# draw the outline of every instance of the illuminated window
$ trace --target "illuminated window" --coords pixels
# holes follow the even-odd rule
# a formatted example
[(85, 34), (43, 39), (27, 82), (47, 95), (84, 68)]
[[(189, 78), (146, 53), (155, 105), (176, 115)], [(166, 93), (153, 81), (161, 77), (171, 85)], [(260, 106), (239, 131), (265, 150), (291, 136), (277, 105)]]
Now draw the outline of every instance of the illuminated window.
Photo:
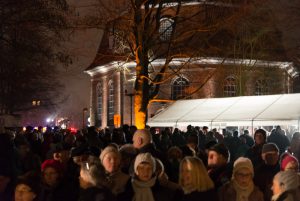
[(110, 80), (109, 85), (109, 91), (108, 96), (109, 94), (108, 101), (108, 119), (110, 123), (112, 121), (113, 123), (114, 111), (114, 91), (113, 82), (114, 81)]
[(187, 90), (188, 92), (189, 83), (190, 82), (186, 79), (182, 77), (177, 78), (173, 83), (172, 88), (172, 99), (175, 100), (179, 99), (184, 98), (188, 95)]
[(41, 102), (40, 100), (33, 100), (32, 102), (32, 106), (40, 106)]
[(159, 31), (160, 37), (161, 40), (166, 41), (170, 39), (173, 29), (173, 26), (174, 20), (173, 20), (170, 18), (161, 18), (160, 23)]
[(269, 93), (269, 89), (268, 84), (266, 80), (257, 80), (255, 84), (255, 95), (268, 95)]
[(97, 115), (96, 113), (97, 117), (96, 122), (97, 126), (100, 125), (101, 125), (102, 113), (102, 86), (100, 82), (99, 82), (96, 87), (96, 91), (97, 103), (96, 108), (97, 106)]
[(224, 96), (227, 97), (231, 97), (236, 96), (237, 92), (237, 88), (236, 79), (232, 76), (230, 76), (226, 78), (224, 82)]

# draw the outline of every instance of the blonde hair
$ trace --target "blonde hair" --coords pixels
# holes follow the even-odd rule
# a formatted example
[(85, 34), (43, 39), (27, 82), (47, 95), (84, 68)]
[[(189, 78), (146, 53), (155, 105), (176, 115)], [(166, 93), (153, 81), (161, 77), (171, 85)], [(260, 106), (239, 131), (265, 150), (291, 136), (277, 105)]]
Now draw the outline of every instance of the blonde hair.
[(180, 166), (179, 181), (179, 185), (183, 188), (184, 188), (183, 184), (182, 172), (183, 165), (186, 163), (188, 166), (191, 172), (192, 176), (192, 188), (196, 190), (196, 191), (203, 192), (214, 188), (214, 184), (210, 177), (209, 176), (207, 170), (202, 161), (202, 160), (196, 157), (192, 157), (188, 156), (181, 161)]

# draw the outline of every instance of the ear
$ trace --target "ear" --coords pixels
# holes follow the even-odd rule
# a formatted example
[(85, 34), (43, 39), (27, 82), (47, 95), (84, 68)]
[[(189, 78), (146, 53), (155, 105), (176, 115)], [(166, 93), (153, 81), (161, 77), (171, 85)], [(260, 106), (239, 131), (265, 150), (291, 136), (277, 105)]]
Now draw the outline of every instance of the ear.
[(143, 143), (143, 139), (140, 137), (138, 137), (137, 141), (139, 145), (142, 145)]

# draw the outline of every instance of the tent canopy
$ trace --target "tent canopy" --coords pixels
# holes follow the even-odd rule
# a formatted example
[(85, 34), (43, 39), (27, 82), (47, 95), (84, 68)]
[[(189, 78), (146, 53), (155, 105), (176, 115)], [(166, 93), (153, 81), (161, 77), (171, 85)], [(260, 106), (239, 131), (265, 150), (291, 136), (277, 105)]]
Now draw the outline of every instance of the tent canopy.
[(191, 100), (180, 100), (173, 103), (167, 108), (162, 111), (149, 120), (147, 124), (154, 127), (180, 127), (189, 125), (200, 126), (222, 127), (233, 126), (261, 126), (286, 125), (297, 126), (299, 130), (300, 114), (300, 94), (282, 94), (278, 95), (254, 96), (247, 96), (224, 98), (195, 99)]

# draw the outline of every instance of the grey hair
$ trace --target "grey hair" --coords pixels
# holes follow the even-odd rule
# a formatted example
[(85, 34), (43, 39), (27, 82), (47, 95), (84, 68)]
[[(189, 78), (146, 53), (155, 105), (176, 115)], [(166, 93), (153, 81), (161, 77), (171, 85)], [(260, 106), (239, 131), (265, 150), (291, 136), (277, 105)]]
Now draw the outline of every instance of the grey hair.
[(97, 161), (94, 157), (93, 159), (91, 159), (81, 165), (81, 170), (85, 176), (85, 177), (93, 186), (97, 186), (102, 187), (107, 185), (107, 179), (105, 175), (105, 170), (103, 166), (101, 164), (99, 158)]

